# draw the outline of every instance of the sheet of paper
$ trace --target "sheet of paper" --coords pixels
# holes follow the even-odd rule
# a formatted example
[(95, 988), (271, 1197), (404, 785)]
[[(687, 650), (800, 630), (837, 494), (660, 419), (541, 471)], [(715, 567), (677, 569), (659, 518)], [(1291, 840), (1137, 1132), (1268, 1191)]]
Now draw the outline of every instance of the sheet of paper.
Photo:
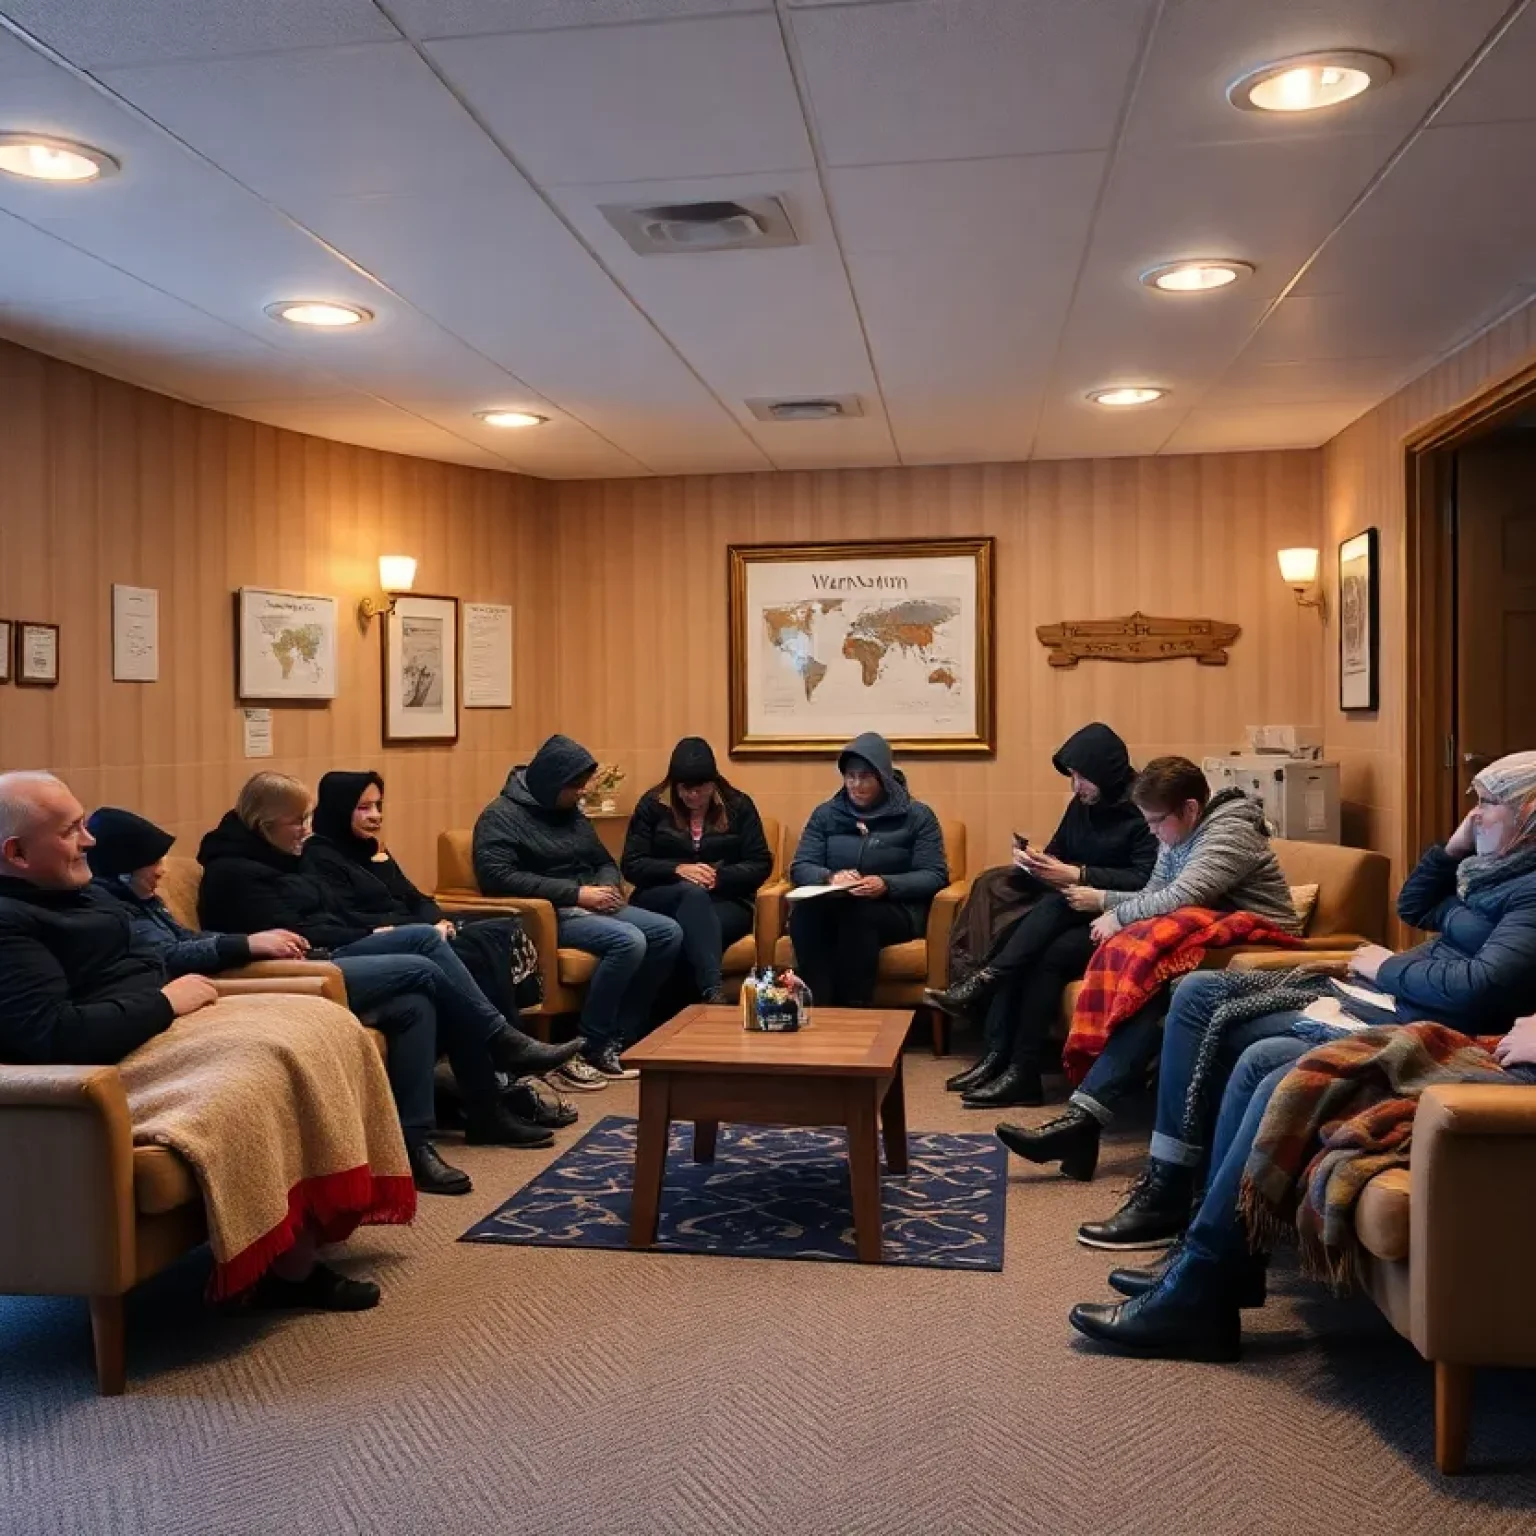
[(244, 708), (243, 713), (244, 754), (245, 758), (270, 758), (273, 754), (273, 723), (271, 708)]
[(158, 590), (115, 584), (112, 589), (113, 619), (113, 680), (118, 681), (159, 681), (158, 642)]
[(1303, 1010), (1303, 1016), (1309, 1020), (1352, 1032), (1371, 1027), (1345, 1013), (1339, 1000), (1335, 998), (1324, 997), (1316, 999)]
[(794, 902), (832, 894), (846, 893), (847, 887), (829, 884), (814, 884), (795, 887), (786, 893), (786, 900)]
[(1327, 830), (1327, 821), (1326, 798), (1324, 792), (1308, 790), (1304, 795), (1307, 830), (1311, 832), (1323, 832)]
[(1361, 985), (1347, 982), (1334, 978), (1331, 985), (1346, 997), (1367, 1006), (1396, 1013), (1396, 1000), (1389, 995)]
[(463, 607), (462, 700), (464, 708), (510, 708), (513, 703), (513, 608), (505, 605), (465, 603)]

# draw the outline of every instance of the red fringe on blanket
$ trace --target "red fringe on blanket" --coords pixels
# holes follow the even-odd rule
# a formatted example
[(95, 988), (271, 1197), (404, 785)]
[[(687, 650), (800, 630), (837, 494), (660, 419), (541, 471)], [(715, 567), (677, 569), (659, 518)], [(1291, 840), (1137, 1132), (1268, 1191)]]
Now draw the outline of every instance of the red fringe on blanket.
[(375, 1176), (365, 1164), (352, 1169), (302, 1181), (289, 1190), (287, 1215), (275, 1227), (226, 1262), (216, 1264), (209, 1284), (209, 1296), (216, 1301), (238, 1295), (253, 1286), (275, 1261), (293, 1246), (306, 1221), (315, 1224), (321, 1244), (341, 1242), (360, 1225), (403, 1224), (414, 1219), (418, 1196), (411, 1176)]

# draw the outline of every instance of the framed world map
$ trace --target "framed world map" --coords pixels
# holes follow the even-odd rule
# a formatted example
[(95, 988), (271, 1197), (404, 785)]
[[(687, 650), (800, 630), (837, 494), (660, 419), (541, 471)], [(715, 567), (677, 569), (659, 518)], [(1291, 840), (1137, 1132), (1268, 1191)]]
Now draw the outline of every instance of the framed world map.
[(879, 731), (897, 751), (979, 755), (995, 752), (993, 649), (993, 539), (981, 537), (947, 540), (868, 541), (813, 545), (737, 545), (728, 547), (731, 755), (832, 755), (861, 731)]
[(337, 603), (334, 597), (246, 587), (236, 593), (237, 693), (241, 701), (330, 700), (337, 694)]

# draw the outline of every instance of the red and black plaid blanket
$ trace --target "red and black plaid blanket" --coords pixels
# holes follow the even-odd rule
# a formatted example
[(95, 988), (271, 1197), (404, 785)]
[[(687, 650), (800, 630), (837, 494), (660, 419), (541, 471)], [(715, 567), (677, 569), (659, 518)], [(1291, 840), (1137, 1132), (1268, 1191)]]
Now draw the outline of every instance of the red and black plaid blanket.
[(1245, 1167), (1239, 1205), (1253, 1245), (1268, 1250), (1287, 1232), (1299, 1238), (1303, 1271), (1343, 1291), (1353, 1280), (1356, 1205), (1368, 1182), (1387, 1169), (1408, 1166), (1413, 1123), (1419, 1097), (1428, 1087), (1441, 1083), (1511, 1080), (1490, 1054), (1498, 1036), (1471, 1038), (1441, 1025), (1427, 1023), (1365, 1030), (1318, 1046), (1299, 1059), (1281, 1081), (1267, 1107)]
[(1139, 1010), (1169, 981), (1197, 968), (1209, 949), (1247, 944), (1297, 947), (1300, 941), (1262, 917), (1243, 911), (1223, 913), (1210, 909), (1190, 907), (1128, 925), (1093, 953), (1075, 1006), (1064, 1054), (1064, 1068), (1073, 1085), (1080, 1082), (1115, 1030)]

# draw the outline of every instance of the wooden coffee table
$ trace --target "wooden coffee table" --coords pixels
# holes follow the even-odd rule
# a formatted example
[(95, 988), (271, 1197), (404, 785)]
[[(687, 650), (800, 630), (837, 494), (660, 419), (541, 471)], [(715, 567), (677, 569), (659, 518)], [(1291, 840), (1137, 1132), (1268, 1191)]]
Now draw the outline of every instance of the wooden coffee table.
[(769, 1125), (847, 1127), (857, 1254), (861, 1262), (880, 1263), (882, 1256), (879, 1136), (883, 1134), (888, 1172), (905, 1175), (908, 1165), (901, 1052), (912, 1018), (910, 1011), (815, 1009), (810, 1027), (790, 1034), (744, 1031), (739, 1008), (693, 1005), (623, 1053), (623, 1063), (640, 1071), (640, 1112), (630, 1236), (630, 1246), (645, 1247), (655, 1243), (671, 1121), (694, 1122), (693, 1155), (696, 1162), (713, 1162), (720, 1120)]

